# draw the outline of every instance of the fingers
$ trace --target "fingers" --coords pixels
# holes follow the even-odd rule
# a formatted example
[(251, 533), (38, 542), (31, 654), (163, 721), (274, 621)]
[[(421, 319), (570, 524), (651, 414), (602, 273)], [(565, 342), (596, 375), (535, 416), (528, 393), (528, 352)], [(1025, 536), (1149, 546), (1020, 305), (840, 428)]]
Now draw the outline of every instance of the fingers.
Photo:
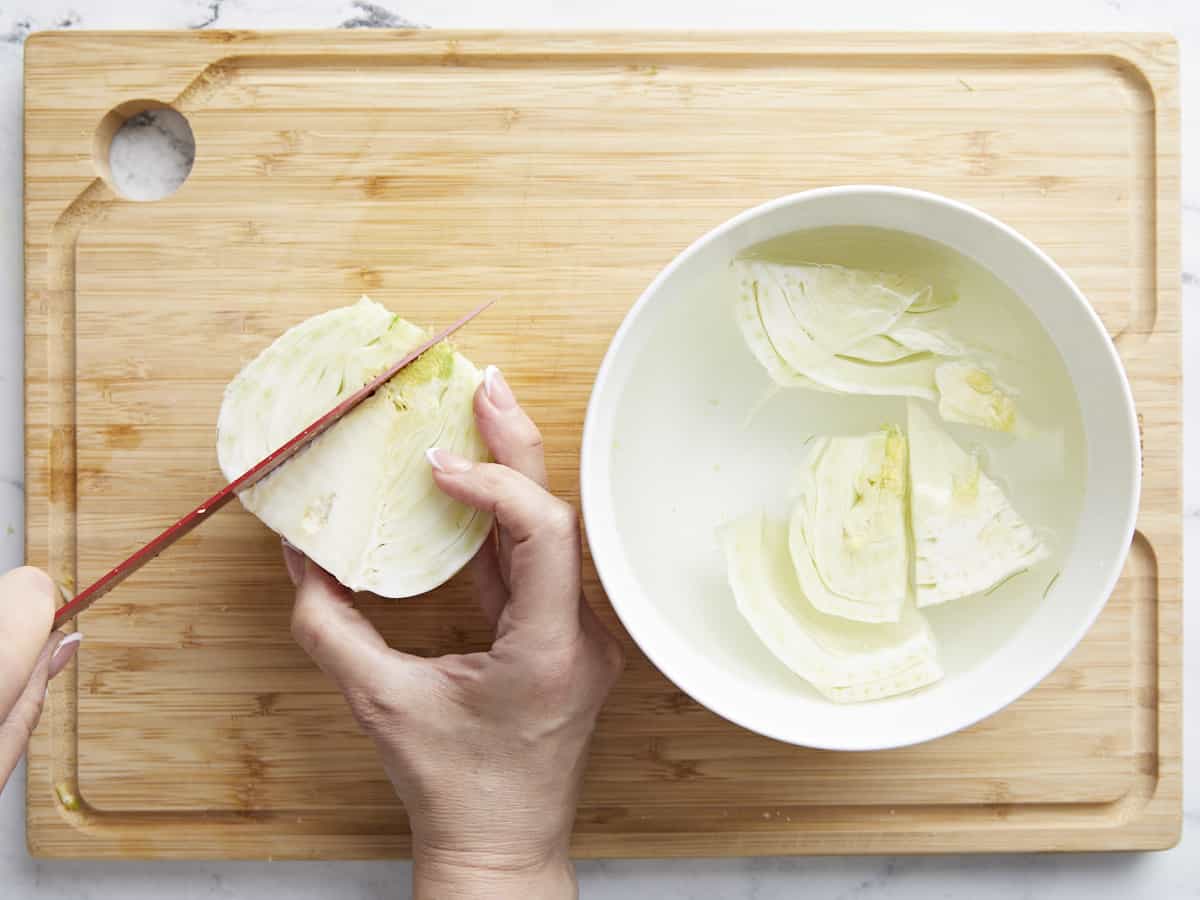
[(507, 532), (512, 542), (510, 569), (510, 600), (504, 612), (505, 618), (514, 623), (528, 623), (573, 637), (579, 628), (580, 568), (580, 544), (577, 520), (572, 507), (552, 495), (525, 475), (501, 464), (477, 464), (444, 450), (432, 449), (428, 452), (436, 484), (448, 495), (472, 507), (492, 512), (502, 530)]
[(0, 721), (6, 719), (29, 682), (32, 673), (51, 631), (55, 606), (55, 588), (50, 578), (41, 570), (31, 567), (23, 567), (11, 571), (0, 577)]
[(471, 563), (480, 606), (494, 632), (508, 597), (508, 590), (497, 553), (496, 534), (489, 535)]
[(548, 485), (542, 437), (537, 427), (517, 402), (515, 397), (500, 371), (493, 365), (485, 368), (484, 381), (476, 392), (474, 407), (477, 426), (495, 460), (499, 463), (514, 469), (544, 488)]
[(331, 576), (292, 547), (285, 545), (284, 552), (290, 574), (299, 572), (299, 580), (291, 624), (293, 635), (297, 642), (321, 669), (334, 680), (343, 691), (366, 692), (377, 679), (383, 666), (393, 666), (395, 659), (405, 659), (404, 655), (390, 650), (382, 637), (366, 617), (355, 607), (351, 593)]
[[(482, 383), (476, 392), (474, 406), (476, 423), (494, 459), (501, 465), (509, 467), (545, 489), (548, 483), (542, 438), (536, 425), (519, 405), (504, 377), (495, 366), (487, 366)], [(481, 607), (495, 629), (509, 597), (510, 566), (514, 538), (506, 528), (499, 528), (496, 545), (486, 544), (477, 556), (473, 568)]]
[(35, 661), (32, 673), (6, 717), (0, 723), (0, 792), (23, 754), (41, 715), (49, 680), (61, 672), (75, 655), (78, 649), (80, 637), (78, 632), (65, 636), (60, 632), (54, 632), (45, 640)]
[[(351, 592), (310, 560), (304, 559), (291, 622), (292, 632), (296, 640), (320, 668), (342, 686), (351, 685), (365, 678), (370, 669), (372, 659), (387, 647), (376, 630), (354, 605)], [(298, 552), (286, 547), (284, 556)], [(295, 562), (289, 562), (290, 571)]]

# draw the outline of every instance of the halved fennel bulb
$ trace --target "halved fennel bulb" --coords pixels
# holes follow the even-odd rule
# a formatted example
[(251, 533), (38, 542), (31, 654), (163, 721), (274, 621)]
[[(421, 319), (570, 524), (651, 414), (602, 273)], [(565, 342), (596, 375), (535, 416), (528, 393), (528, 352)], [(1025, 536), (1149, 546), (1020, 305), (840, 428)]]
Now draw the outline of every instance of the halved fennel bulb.
[(798, 498), (790, 522), (790, 550), (799, 581), (812, 604), (822, 612), (864, 622), (894, 622), (900, 619), (908, 594), (908, 535), (906, 523), (907, 473), (905, 437), (896, 427), (862, 436), (817, 437), (803, 465)]
[[(473, 420), (473, 394), (482, 377), (474, 365), (444, 341), (429, 350), (345, 418), (262, 482), (240, 494), (241, 504), (348, 587), (398, 599), (423, 593), (447, 581), (474, 555), (491, 529), (491, 517), (449, 499), (435, 486), (424, 451), (435, 445), (479, 461), (487, 452)], [(365, 297), (354, 305), (328, 311), (289, 329), (242, 369), (226, 389), (218, 420), (218, 459), (225, 477), (234, 479), (422, 341), (428, 333)]]
[(999, 487), (982, 471), (979, 459), (959, 446), (922, 405), (910, 402), (908, 411), (911, 484), (911, 518), (914, 543), (914, 575), (916, 604), (922, 608), (986, 591), (1047, 557), (1048, 548), (1014, 509)]
[(895, 623), (870, 625), (825, 614), (810, 604), (798, 580), (789, 550), (787, 525), (754, 513), (723, 526), (718, 534), (726, 558), (729, 579), (739, 612), (773, 655), (832, 701), (849, 702), (873, 700), (913, 690), (942, 678), (933, 634), (923, 615), (908, 602)]

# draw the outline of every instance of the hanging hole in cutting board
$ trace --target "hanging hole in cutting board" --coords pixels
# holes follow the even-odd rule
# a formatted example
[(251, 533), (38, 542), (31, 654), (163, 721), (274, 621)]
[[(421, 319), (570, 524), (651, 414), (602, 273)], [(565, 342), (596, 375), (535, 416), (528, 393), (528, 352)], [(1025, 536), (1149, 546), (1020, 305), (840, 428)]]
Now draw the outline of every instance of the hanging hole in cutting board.
[(101, 177), (123, 198), (138, 201), (160, 200), (175, 193), (191, 172), (195, 156), (195, 138), (187, 118), (165, 103), (152, 100), (132, 100), (115, 107), (101, 121), (96, 133), (93, 150), (94, 162)]

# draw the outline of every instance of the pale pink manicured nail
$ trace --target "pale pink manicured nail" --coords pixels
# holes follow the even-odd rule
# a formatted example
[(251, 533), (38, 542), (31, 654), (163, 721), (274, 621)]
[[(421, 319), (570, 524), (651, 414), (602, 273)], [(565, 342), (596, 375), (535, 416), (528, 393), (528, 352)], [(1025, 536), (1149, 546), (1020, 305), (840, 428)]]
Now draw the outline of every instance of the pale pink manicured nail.
[(516, 399), (511, 389), (497, 367), (489, 364), (485, 369), (484, 376), (485, 391), (491, 403), (500, 410), (508, 410), (516, 407)]
[(425, 452), (432, 467), (445, 474), (458, 474), (463, 473), (471, 469), (472, 463), (462, 456), (440, 448), (430, 448)]
[(66, 636), (59, 644), (52, 655), (49, 666), (49, 678), (54, 678), (68, 665), (75, 656), (83, 637), (81, 632), (76, 631)]

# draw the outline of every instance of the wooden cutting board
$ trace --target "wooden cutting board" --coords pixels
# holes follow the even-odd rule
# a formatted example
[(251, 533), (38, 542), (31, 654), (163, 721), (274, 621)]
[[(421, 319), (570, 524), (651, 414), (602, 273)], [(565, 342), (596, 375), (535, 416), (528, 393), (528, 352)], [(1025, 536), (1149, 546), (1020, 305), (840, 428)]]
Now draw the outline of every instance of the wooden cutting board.
[[(1082, 645), (1036, 691), (974, 728), (919, 748), (848, 755), (790, 747), (741, 730), (692, 703), (629, 645), (631, 662), (600, 722), (573, 845), (580, 857), (1161, 848), (1178, 840), (1181, 814), (1181, 625), (1179, 155), (1176, 45), (1159, 36), (742, 34), (738, 35), (415, 33), (39, 33), (26, 44), (27, 555), (68, 585), (88, 582), (218, 485), (213, 426), (225, 382), (287, 325), (367, 293), (417, 322), (440, 323), (497, 292), (506, 298), (458, 342), (476, 362), (500, 364), (545, 431), (554, 488), (574, 499), (581, 423), (594, 372), (622, 316), (655, 273), (692, 239), (741, 209), (788, 192), (841, 183), (891, 183), (937, 191), (977, 206), (1021, 229), (1070, 271), (1112, 331), (1133, 383), (1144, 431), (1145, 489), (1134, 547), (1116, 593)], [(389, 857), (409, 852), (405, 815), (339, 696), (288, 636), (290, 593), (276, 538), (242, 509), (228, 508), (81, 618), (87, 641), (77, 664), (56, 685), (30, 754), (27, 834), (35, 855), (63, 857)], [(117, 123), (152, 100), (187, 116), (198, 145), (192, 175), (172, 198), (147, 204), (121, 199), (106, 180), (107, 141)], [(462, 577), (420, 602), (366, 602), (366, 611), (395, 645), (426, 654), (484, 647), (488, 631)], [(589, 601), (624, 638), (589, 564)]]

